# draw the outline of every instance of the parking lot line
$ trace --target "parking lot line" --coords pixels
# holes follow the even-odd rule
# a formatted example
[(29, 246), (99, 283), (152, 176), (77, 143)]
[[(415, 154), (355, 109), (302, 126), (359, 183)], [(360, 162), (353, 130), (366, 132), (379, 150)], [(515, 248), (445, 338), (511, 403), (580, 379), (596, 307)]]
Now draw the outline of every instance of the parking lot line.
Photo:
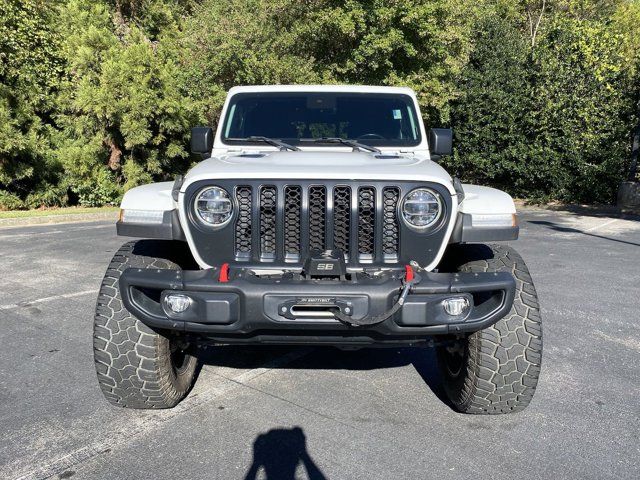
[(603, 223), (584, 230), (584, 232), (588, 232), (597, 230), (601, 228), (603, 228), (614, 223), (618, 221), (619, 219), (616, 218)]
[(608, 335), (600, 330), (594, 330), (592, 334), (608, 341), (616, 343), (623, 346), (640, 352), (640, 341), (636, 340), (632, 338), (622, 338)]
[(22, 226), (0, 227), (0, 232), (2, 232), (0, 239), (7, 239), (30, 238), (34, 236), (61, 234), (66, 234), (91, 230), (108, 228), (115, 230), (115, 224), (111, 223), (105, 224), (99, 223), (101, 224), (86, 226), (72, 227), (61, 229), (49, 230), (45, 230), (37, 227), (51, 227), (52, 225), (44, 224), (46, 225), (35, 225), (27, 228), (35, 227), (38, 230), (24, 233), (11, 233), (12, 230), (22, 229), (26, 227)]
[(21, 302), (12, 304), (0, 305), (0, 310), (10, 310), (12, 309), (30, 306), (35, 304), (39, 304), (61, 299), (66, 299), (78, 297), (90, 294), (97, 294), (99, 289), (92, 289), (83, 291), (64, 294), (50, 296), (28, 301)]

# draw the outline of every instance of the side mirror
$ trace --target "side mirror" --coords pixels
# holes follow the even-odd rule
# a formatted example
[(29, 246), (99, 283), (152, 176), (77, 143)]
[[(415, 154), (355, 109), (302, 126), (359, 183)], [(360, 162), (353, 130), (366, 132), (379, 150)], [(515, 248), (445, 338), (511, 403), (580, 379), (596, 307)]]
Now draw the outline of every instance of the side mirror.
[(431, 155), (440, 157), (443, 156), (452, 155), (453, 151), (452, 146), (453, 134), (452, 129), (442, 128), (432, 128), (429, 132), (429, 148)]
[(214, 141), (214, 134), (212, 128), (199, 126), (191, 129), (191, 153), (200, 154), (209, 156), (212, 150)]

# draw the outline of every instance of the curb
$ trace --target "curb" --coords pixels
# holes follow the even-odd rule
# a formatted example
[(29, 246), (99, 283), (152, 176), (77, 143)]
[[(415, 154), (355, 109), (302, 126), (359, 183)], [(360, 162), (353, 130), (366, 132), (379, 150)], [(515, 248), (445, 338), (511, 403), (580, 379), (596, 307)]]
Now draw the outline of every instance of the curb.
[(517, 211), (546, 212), (562, 213), (576, 215), (600, 217), (607, 217), (634, 220), (640, 220), (640, 210), (625, 209), (615, 205), (595, 205), (573, 204), (548, 204), (544, 205), (526, 204), (524, 201), (516, 199), (514, 201)]
[(119, 211), (110, 211), (106, 212), (86, 213), (75, 214), (49, 215), (33, 217), (0, 219), (0, 228), (9, 227), (31, 226), (38, 225), (60, 224), (93, 221), (109, 220), (116, 221), (119, 215)]

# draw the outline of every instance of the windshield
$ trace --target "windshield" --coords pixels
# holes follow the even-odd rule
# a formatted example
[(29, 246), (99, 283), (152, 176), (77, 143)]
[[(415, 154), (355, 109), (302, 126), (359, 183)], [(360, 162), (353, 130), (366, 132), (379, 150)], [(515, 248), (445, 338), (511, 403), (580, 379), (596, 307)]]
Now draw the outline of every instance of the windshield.
[(276, 139), (295, 145), (304, 144), (305, 140), (333, 137), (356, 141), (373, 146), (417, 146), (421, 141), (419, 127), (413, 101), (411, 96), (400, 94), (360, 93), (336, 93), (276, 92), (260, 93), (238, 93), (232, 97), (223, 123), (222, 142), (229, 144), (253, 144), (246, 137), (260, 136)]

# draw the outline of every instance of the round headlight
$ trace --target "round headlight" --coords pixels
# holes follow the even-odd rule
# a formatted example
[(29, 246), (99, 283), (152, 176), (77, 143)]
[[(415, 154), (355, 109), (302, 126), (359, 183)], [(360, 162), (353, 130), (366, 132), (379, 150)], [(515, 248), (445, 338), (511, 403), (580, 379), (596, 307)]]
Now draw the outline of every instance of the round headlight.
[(228, 193), (224, 189), (217, 187), (211, 187), (203, 190), (198, 194), (195, 200), (195, 211), (199, 219), (206, 224), (214, 226), (219, 226), (224, 224), (229, 221), (232, 215), (232, 203)]
[(442, 202), (439, 195), (435, 192), (429, 189), (424, 188), (420, 188), (412, 191), (406, 196), (403, 202), (402, 209), (403, 216), (406, 222), (411, 226), (418, 228), (426, 228), (434, 224), (440, 217), (442, 209)]

